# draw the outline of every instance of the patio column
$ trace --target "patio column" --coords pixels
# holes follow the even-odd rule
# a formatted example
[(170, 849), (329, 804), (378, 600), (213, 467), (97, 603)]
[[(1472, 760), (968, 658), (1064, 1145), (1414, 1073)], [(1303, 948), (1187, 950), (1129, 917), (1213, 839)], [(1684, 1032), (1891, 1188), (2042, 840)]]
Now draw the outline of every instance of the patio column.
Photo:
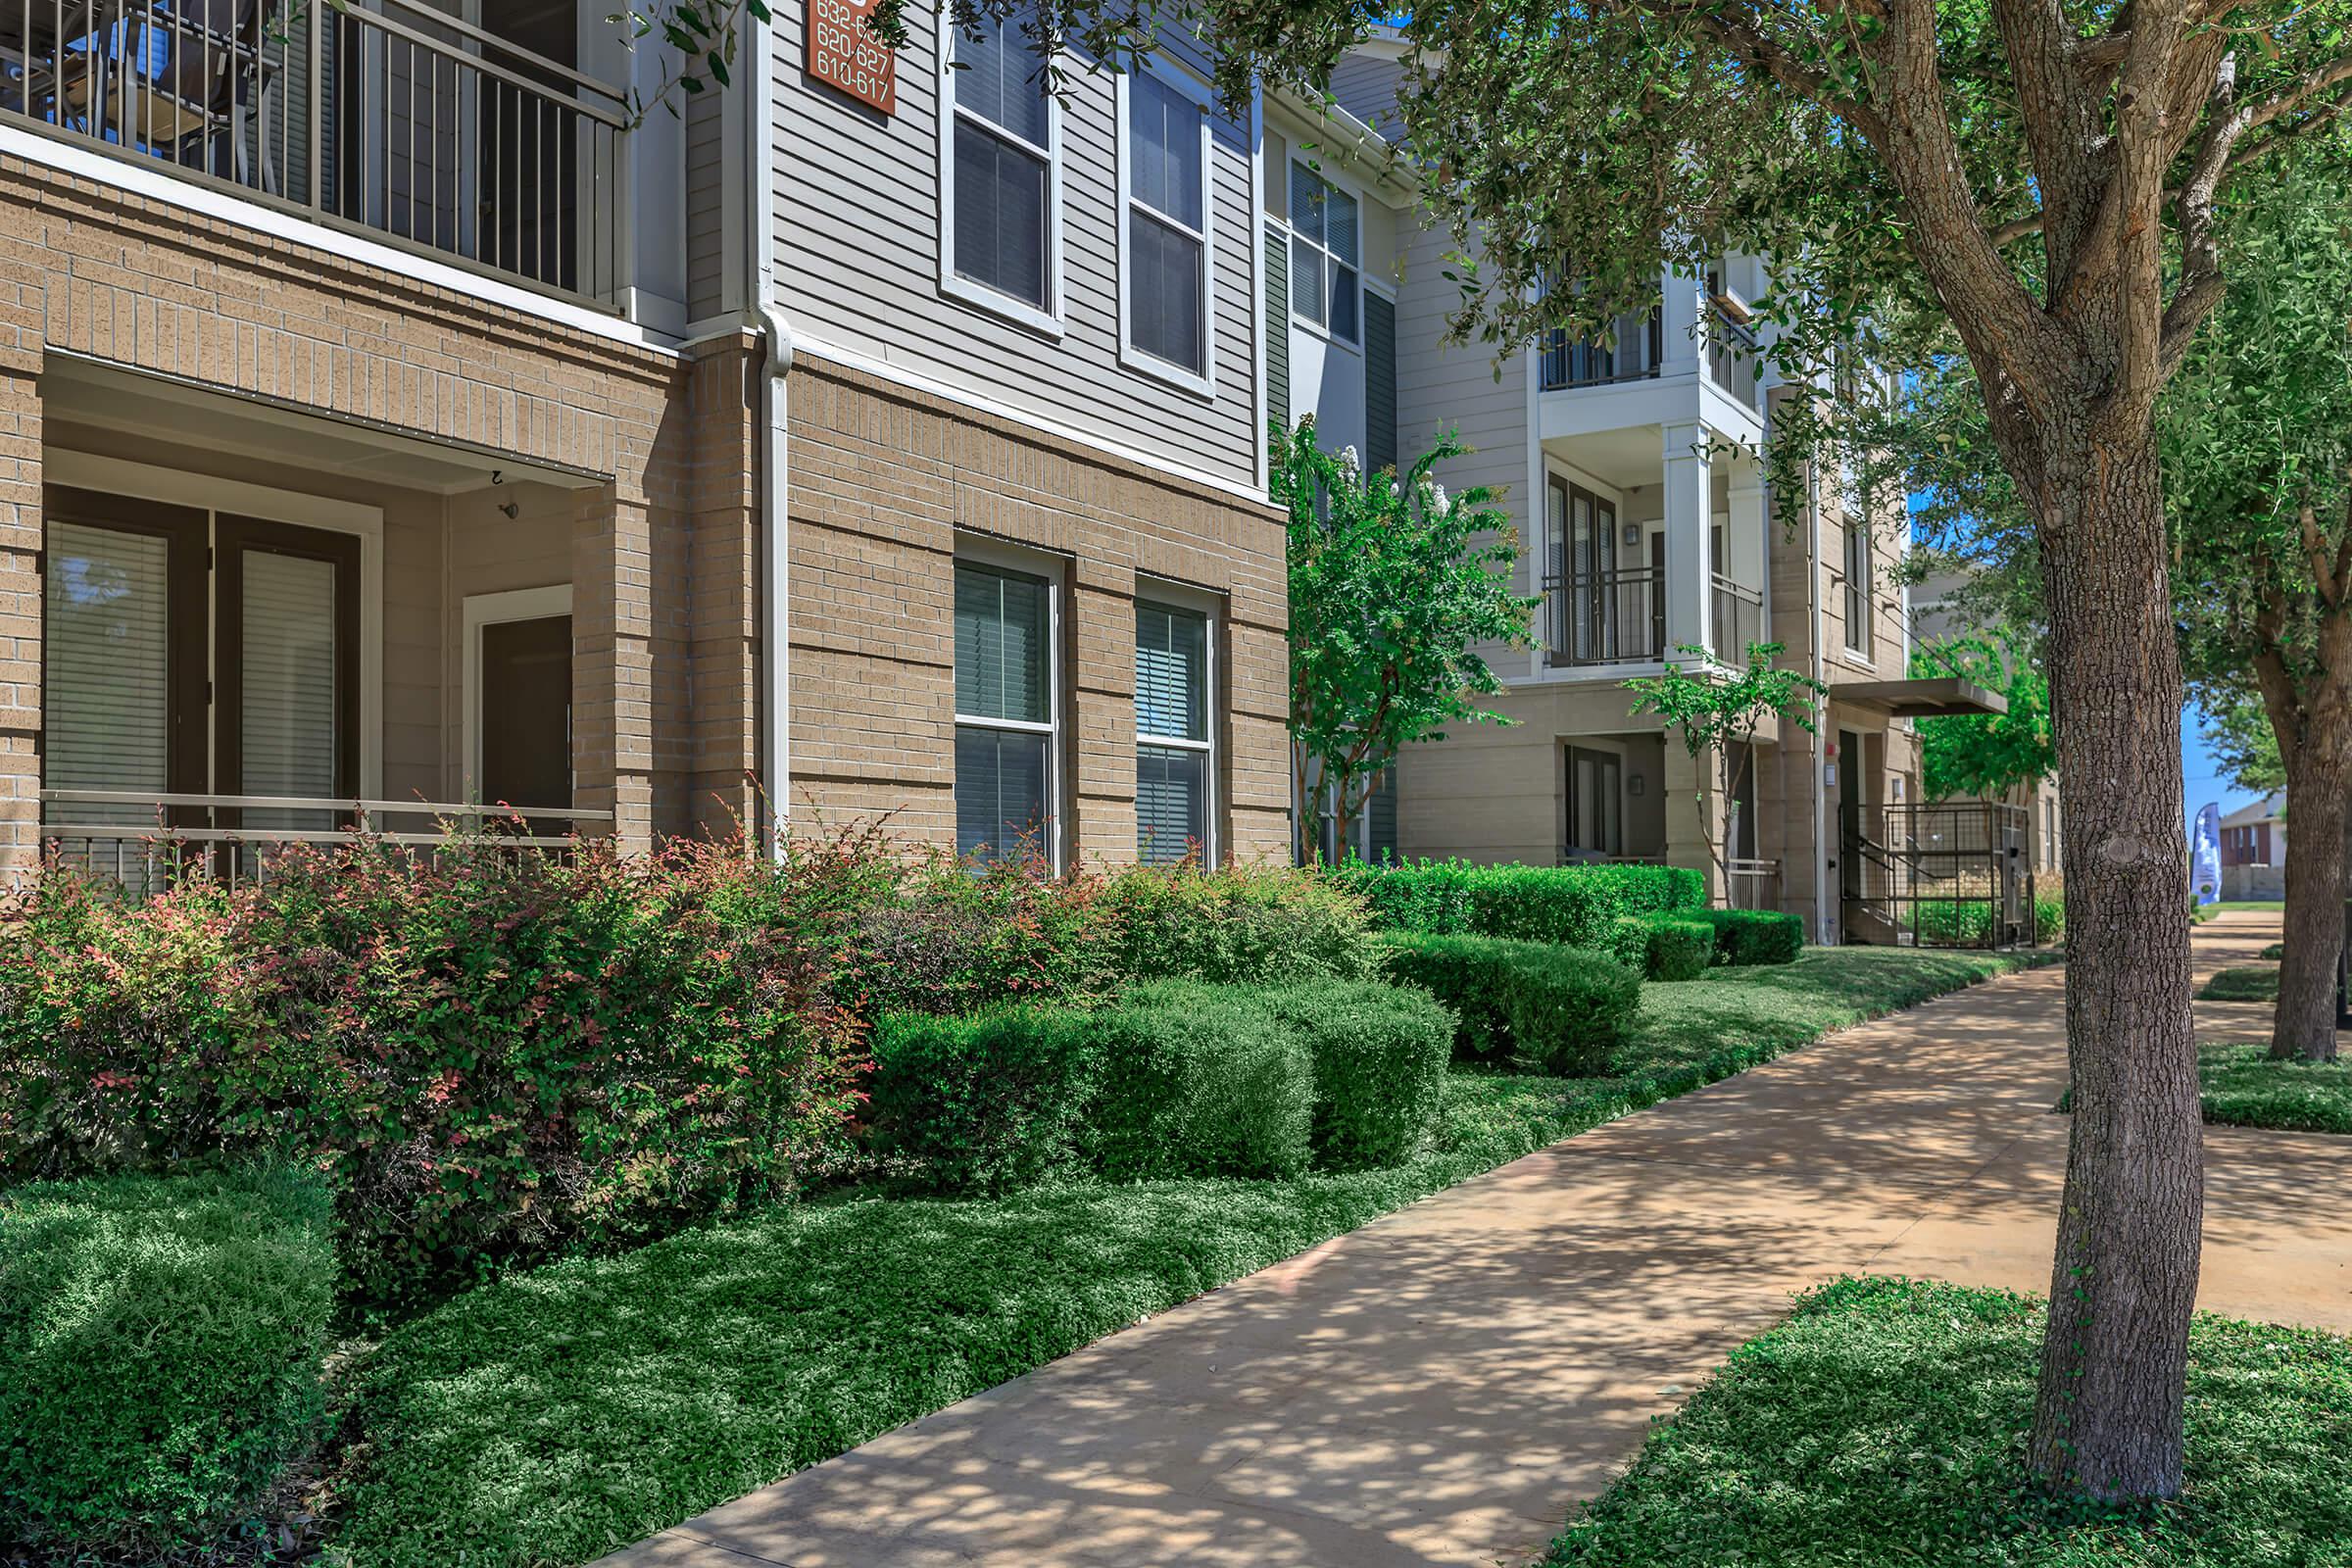
[(1663, 516), (1666, 538), (1666, 636), (1670, 661), (1684, 660), (1675, 650), (1688, 646), (1710, 647), (1711, 541), (1711, 470), (1705, 427), (1693, 422), (1667, 425), (1663, 443)]
[(42, 407), (36, 377), (40, 357), (36, 337), (33, 347), (22, 350), (0, 338), (0, 887), (17, 880), (38, 863), (43, 615), (42, 550)]
[(653, 679), (653, 582), (650, 510), (643, 499), (622, 500), (611, 484), (579, 491), (573, 530), (573, 735), (574, 798), (577, 808), (612, 811), (615, 840), (625, 853), (645, 853), (653, 844), (654, 684)]

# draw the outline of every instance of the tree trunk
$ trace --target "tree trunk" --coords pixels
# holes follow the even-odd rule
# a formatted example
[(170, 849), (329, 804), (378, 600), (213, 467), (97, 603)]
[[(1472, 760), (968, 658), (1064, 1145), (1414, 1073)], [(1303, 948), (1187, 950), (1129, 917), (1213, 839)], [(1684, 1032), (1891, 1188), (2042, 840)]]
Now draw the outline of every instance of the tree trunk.
[(2328, 1062), (2336, 1057), (2336, 974), (2343, 938), (2347, 769), (2320, 752), (2320, 737), (2312, 737), (2301, 755), (2288, 759), (2286, 812), (2294, 848), (2286, 858), (2282, 958), (2271, 1048), (2273, 1057)]
[(2050, 668), (2055, 738), (2065, 797), (2064, 859), (2069, 959), (2066, 1001), (2074, 1115), (2029, 1465), (2047, 1485), (2102, 1500), (2173, 1495), (2181, 1487), (2186, 1346), (2198, 1276), (2202, 1203), (2201, 1121), (2189, 1000), (2180, 758), (2181, 674), (2172, 622), (2163, 500), (2151, 418), (2100, 438), (2062, 409), (2044, 423), (2034, 497), (2051, 616)]

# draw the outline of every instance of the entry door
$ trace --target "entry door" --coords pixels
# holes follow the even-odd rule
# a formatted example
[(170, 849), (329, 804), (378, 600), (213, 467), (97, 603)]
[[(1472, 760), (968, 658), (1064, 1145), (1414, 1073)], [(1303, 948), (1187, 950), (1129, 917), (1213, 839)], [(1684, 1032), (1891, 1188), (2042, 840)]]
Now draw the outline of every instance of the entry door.
[(1863, 821), (1861, 781), (1862, 740), (1858, 731), (1838, 730), (1838, 790), (1839, 815), (1844, 851), (1840, 858), (1842, 893), (1849, 898), (1861, 896), (1864, 877), (1860, 841), (1871, 825)]
[(1568, 751), (1567, 848), (1573, 860), (1613, 858), (1622, 854), (1622, 760), (1613, 754), (1572, 747)]
[(522, 808), (567, 809), (572, 804), (570, 715), (571, 690), (571, 618), (567, 613), (527, 619), (490, 622), (480, 627), (479, 793), (484, 804), (502, 803)]
[[(358, 794), (357, 730), (352, 699), (357, 689), (359, 550), (356, 537), (222, 514), (215, 518), (215, 787), (218, 793), (262, 797), (352, 798)], [(250, 828), (325, 829), (342, 825), (343, 813), (259, 807), (246, 812), (240, 825)]]

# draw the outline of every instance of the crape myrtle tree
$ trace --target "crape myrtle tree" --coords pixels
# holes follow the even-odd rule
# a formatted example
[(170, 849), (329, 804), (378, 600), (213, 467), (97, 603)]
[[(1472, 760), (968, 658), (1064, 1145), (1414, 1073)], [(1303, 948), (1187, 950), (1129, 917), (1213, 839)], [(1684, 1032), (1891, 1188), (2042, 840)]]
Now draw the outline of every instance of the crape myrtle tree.
[(1378, 779), (1407, 745), (1444, 740), (1448, 724), (1513, 722), (1475, 699), (1502, 691), (1501, 682), (1475, 650), (1478, 644), (1525, 645), (1537, 600), (1516, 596), (1509, 581), (1519, 543), (1506, 515), (1482, 486), (1449, 497), (1431, 470), (1467, 450), (1449, 430), (1402, 473), (1388, 468), (1366, 473), (1352, 451), (1335, 455), (1319, 447), (1312, 418), (1273, 436), (1270, 489), (1286, 515), (1294, 800), (1328, 801), (1343, 858)]

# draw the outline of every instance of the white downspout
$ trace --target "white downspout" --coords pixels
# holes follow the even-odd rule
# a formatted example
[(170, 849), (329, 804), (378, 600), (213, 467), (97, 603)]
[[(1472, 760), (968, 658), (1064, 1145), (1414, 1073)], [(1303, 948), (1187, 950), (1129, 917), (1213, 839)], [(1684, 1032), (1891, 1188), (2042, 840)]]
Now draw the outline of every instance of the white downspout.
[(760, 825), (775, 856), (783, 854), (790, 801), (788, 466), (787, 378), (794, 359), (794, 335), (775, 292), (775, 169), (768, 135), (773, 122), (774, 70), (772, 27), (746, 9), (745, 40), (750, 56), (744, 81), (747, 99), (742, 120), (746, 189), (745, 258), (750, 313), (765, 344), (759, 398), (760, 628), (760, 648), (756, 752), (759, 780), (767, 805)]

